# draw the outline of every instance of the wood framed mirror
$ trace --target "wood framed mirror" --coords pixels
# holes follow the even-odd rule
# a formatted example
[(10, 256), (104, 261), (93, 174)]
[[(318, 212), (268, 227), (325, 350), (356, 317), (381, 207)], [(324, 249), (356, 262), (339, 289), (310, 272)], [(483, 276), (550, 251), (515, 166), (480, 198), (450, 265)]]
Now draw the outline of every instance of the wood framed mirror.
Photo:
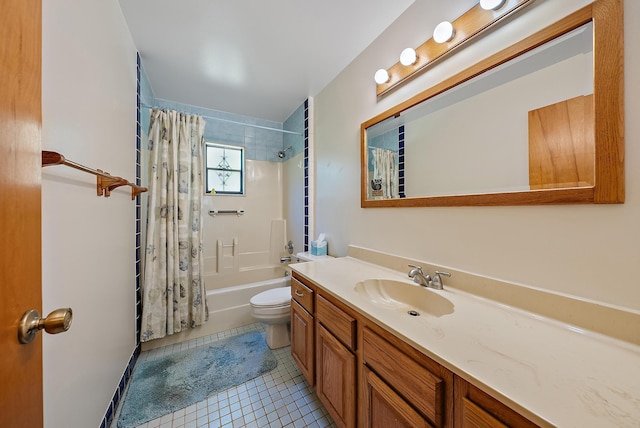
[[(624, 203), (623, 19), (622, 0), (595, 0), (594, 2), (508, 48), (493, 55), (363, 123), (361, 127), (361, 204), (362, 208), (377, 207), (520, 205), (587, 203)], [(521, 72), (526, 62), (537, 64), (536, 73), (550, 73), (554, 77), (564, 73), (571, 81), (548, 89), (557, 99), (533, 101), (519, 112), (517, 119), (505, 119), (509, 113), (498, 113), (502, 121), (520, 122), (521, 145), (516, 147), (516, 141), (499, 122), (489, 127), (485, 134), (475, 128), (470, 112), (491, 109), (479, 96), (495, 98), (486, 88), (502, 87), (502, 91), (511, 91), (512, 86), (504, 87), (500, 76), (514, 76), (521, 84), (542, 92), (531, 76)], [(457, 142), (444, 130), (467, 127), (477, 139), (466, 137)], [(475, 99), (465, 116), (463, 109), (453, 114), (447, 109), (454, 105), (459, 108), (464, 93)], [(578, 84), (572, 67), (560, 72), (557, 66), (559, 62), (576, 64), (586, 70)], [(525, 96), (513, 96), (510, 100), (502, 103), (509, 109)], [(488, 182), (501, 175), (511, 177), (479, 188), (477, 183)], [(485, 141), (501, 140), (504, 146), (482, 147)], [(468, 177), (466, 184), (455, 187), (457, 176)], [(505, 158), (504, 167), (498, 168), (493, 158)], [(577, 45), (577, 54), (567, 54), (569, 45)], [(538, 66), (553, 56), (556, 60), (547, 67)], [(452, 172), (453, 164), (461, 164), (462, 173)], [(492, 159), (482, 160), (482, 151), (493, 155)], [(423, 173), (425, 169), (433, 169), (436, 178)], [(564, 91), (563, 87), (576, 86), (575, 93)], [(437, 181), (444, 185), (437, 188), (430, 186)], [(442, 123), (442, 129), (433, 128), (435, 123)], [(432, 168), (435, 164), (443, 164), (442, 169)], [(420, 116), (420, 122), (409, 122)], [(427, 133), (414, 133), (423, 128)], [(413, 161), (412, 154), (422, 162)]]

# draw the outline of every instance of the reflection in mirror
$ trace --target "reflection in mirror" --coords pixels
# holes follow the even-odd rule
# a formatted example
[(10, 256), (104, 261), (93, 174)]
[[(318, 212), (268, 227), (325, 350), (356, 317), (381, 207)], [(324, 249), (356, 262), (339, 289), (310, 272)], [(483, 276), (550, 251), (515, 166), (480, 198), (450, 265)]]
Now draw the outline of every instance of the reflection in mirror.
[(593, 24), (590, 22), (488, 71), (366, 129), (367, 183), (367, 199), (378, 199), (523, 191), (534, 189), (594, 186), (593, 99)]

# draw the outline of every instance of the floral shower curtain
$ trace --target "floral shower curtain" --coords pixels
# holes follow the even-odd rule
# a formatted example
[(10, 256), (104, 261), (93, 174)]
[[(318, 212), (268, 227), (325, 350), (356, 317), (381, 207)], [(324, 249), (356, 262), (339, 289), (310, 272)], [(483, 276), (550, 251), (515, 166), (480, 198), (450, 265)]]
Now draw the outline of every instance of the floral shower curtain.
[(142, 315), (141, 342), (164, 337), (203, 324), (208, 318), (203, 270), (201, 201), (203, 197), (203, 136), (205, 124), (203, 117), (176, 112), (151, 109), (149, 134), (149, 179), (147, 236), (142, 295)]
[(372, 148), (373, 160), (373, 177), (377, 184), (381, 186), (382, 194), (382, 198), (395, 198), (399, 197), (398, 176), (398, 171), (395, 159), (396, 157), (396, 153), (390, 150), (379, 148)]

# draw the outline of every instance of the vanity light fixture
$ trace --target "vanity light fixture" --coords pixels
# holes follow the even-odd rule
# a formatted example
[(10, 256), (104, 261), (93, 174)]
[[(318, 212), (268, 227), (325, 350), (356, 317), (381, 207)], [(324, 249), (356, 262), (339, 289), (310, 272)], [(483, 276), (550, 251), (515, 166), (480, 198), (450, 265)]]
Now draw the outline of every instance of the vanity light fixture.
[(400, 59), (400, 63), (405, 66), (407, 66), (415, 64), (417, 60), (417, 56), (416, 51), (412, 48), (406, 48), (401, 52)]
[(439, 44), (445, 43), (453, 39), (455, 32), (452, 24), (448, 21), (443, 21), (435, 27), (433, 34), (433, 40), (437, 43), (441, 43)]
[[(536, 0), (476, 0), (474, 6), (453, 21), (441, 22), (435, 29), (431, 38), (413, 49), (406, 49), (397, 63), (385, 69), (378, 70), (375, 77), (376, 87), (376, 95), (379, 97), (392, 90), (412, 77), (426, 70), (434, 63), (441, 60), (450, 52), (462, 45), (467, 43), (487, 30), (493, 25), (506, 18), (530, 4)], [(410, 50), (415, 56), (409, 54)]]
[(479, 4), (482, 9), (487, 10), (496, 10), (502, 7), (506, 2), (506, 0), (480, 0)]
[(378, 70), (377, 70), (374, 76), (374, 79), (377, 84), (383, 84), (389, 81), (390, 80), (390, 76), (387, 70), (385, 69), (380, 69)]

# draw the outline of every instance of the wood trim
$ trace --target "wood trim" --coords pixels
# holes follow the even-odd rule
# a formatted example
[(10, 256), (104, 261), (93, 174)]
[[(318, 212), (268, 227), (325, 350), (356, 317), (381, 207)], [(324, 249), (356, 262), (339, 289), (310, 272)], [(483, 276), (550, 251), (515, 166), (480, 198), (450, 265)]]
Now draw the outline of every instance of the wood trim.
[[(390, 207), (473, 206), (539, 205), (545, 204), (592, 203), (624, 203), (624, 149), (623, 60), (623, 19), (622, 0), (597, 0), (592, 4), (582, 8), (531, 36), (487, 58), (434, 86), (425, 90), (361, 124), (361, 208)], [(594, 58), (596, 65), (594, 74), (595, 152), (595, 187), (560, 189), (548, 189), (531, 191), (466, 195), (405, 198), (381, 200), (367, 200), (367, 173), (366, 129), (405, 110), (442, 93), (541, 45), (593, 20), (595, 24), (594, 45)]]
[(411, 198), (403, 198), (383, 200), (362, 200), (361, 208), (422, 207), (469, 206), (507, 206), (530, 205), (546, 205), (571, 203), (586, 204), (594, 202), (594, 187), (586, 187), (584, 188), (554, 189), (549, 189), (515, 192), (468, 195), (421, 197)]
[(594, 61), (597, 65), (594, 69), (594, 94), (596, 159), (595, 168), (596, 184), (594, 198), (595, 203), (623, 203), (625, 199), (624, 160), (624, 45), (623, 0), (598, 0), (593, 3), (593, 19), (596, 30), (594, 40)]

